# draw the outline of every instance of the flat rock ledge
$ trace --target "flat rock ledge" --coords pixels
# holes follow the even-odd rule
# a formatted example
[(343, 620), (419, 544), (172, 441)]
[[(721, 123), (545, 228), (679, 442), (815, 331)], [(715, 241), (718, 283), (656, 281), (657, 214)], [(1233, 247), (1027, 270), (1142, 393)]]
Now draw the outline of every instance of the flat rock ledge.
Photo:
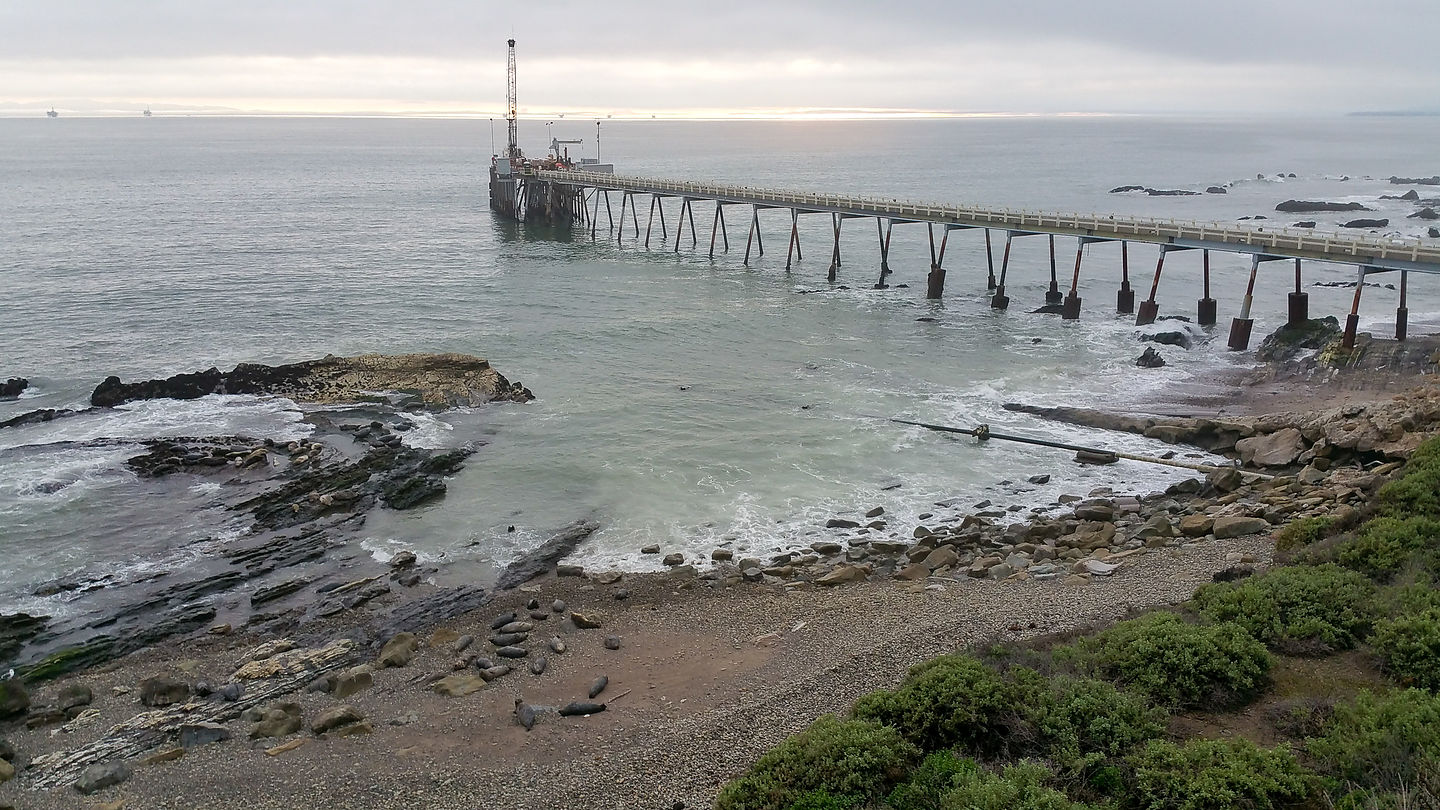
[(115, 376), (108, 377), (92, 392), (91, 405), (108, 408), (131, 401), (160, 398), (193, 399), (216, 393), (284, 396), (303, 402), (326, 404), (390, 401), (382, 392), (398, 393), (411, 404), (430, 408), (469, 407), (497, 400), (527, 402), (535, 396), (521, 384), (513, 383), (493, 368), (486, 359), (460, 354), (430, 354), (335, 356), (277, 366), (243, 363), (226, 373), (216, 368), (159, 379), (128, 383)]

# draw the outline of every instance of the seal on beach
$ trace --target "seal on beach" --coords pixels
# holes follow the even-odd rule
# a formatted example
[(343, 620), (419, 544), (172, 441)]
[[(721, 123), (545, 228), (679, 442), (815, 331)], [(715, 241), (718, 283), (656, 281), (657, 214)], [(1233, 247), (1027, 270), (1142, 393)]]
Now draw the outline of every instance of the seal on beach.
[(608, 675), (602, 675), (592, 682), (587, 696), (592, 699), (601, 693), (608, 685)]
[(562, 716), (580, 716), (593, 714), (605, 711), (606, 705), (602, 703), (598, 703), (585, 701), (574, 701), (559, 709), (558, 713)]

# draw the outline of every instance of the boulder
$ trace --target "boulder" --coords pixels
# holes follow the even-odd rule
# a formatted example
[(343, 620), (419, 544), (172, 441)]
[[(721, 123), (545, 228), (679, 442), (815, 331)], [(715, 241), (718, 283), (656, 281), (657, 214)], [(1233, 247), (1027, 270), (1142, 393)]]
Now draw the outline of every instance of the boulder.
[(0, 785), (14, 778), (16, 774), (15, 768), (10, 761), (4, 759), (0, 759)]
[(323, 734), (347, 725), (361, 722), (364, 718), (363, 714), (351, 706), (342, 704), (324, 711), (312, 721), (312, 731), (316, 734)]
[(181, 681), (167, 677), (153, 677), (142, 680), (139, 686), (139, 699), (142, 704), (148, 707), (160, 707), (172, 705), (186, 700), (190, 697), (191, 689), (189, 685)]
[(405, 666), (412, 660), (420, 642), (413, 633), (401, 632), (392, 637), (383, 647), (378, 660), (381, 666), (388, 668)]
[(946, 567), (953, 567), (959, 562), (959, 556), (953, 546), (947, 545), (942, 545), (929, 553), (920, 564), (929, 571), (934, 571)]
[(1179, 532), (1186, 537), (1203, 537), (1212, 531), (1214, 520), (1205, 514), (1191, 514), (1181, 519), (1178, 526)]
[(0, 383), (0, 399), (5, 399), (18, 397), (21, 393), (29, 387), (29, 380), (22, 378), (10, 378)]
[(1407, 218), (1426, 220), (1435, 220), (1440, 219), (1440, 213), (1438, 213), (1431, 207), (1426, 207), (1408, 216)]
[(1350, 228), (1383, 228), (1389, 226), (1389, 218), (1378, 219), (1370, 218), (1359, 218), (1342, 223), (1339, 227)]
[(181, 725), (179, 729), (178, 743), (182, 749), (189, 749), (208, 744), (229, 740), (233, 736), (227, 727), (218, 723), (208, 722), (195, 722)]
[(1166, 363), (1162, 356), (1152, 347), (1147, 347), (1139, 358), (1135, 359), (1135, 366), (1145, 368), (1156, 368), (1163, 367)]
[(827, 528), (850, 529), (859, 528), (861, 525), (858, 521), (840, 518), (831, 518), (826, 522), (825, 527)]
[(1243, 478), (1238, 469), (1227, 468), (1208, 473), (1206, 480), (1208, 485), (1219, 492), (1232, 492), (1240, 488), (1243, 484)]
[(85, 684), (73, 683), (61, 688), (57, 696), (56, 703), (57, 708), (65, 712), (90, 705), (93, 700), (93, 694), (91, 688)]
[(1288, 427), (1269, 434), (1250, 437), (1237, 441), (1235, 447), (1240, 454), (1243, 463), (1264, 467), (1285, 467), (1291, 465), (1307, 448), (1300, 430), (1293, 427)]
[(1142, 334), (1139, 339), (1165, 345), (1173, 345), (1187, 350), (1192, 347), (1192, 339), (1188, 332), (1175, 330), (1162, 332)]
[(599, 629), (602, 625), (602, 619), (598, 614), (592, 613), (581, 613), (572, 611), (571, 616), (572, 621), (578, 629)]
[(1302, 201), (1291, 199), (1277, 205), (1275, 210), (1280, 212), (1297, 213), (1365, 211), (1372, 210), (1357, 202), (1340, 203), (1325, 201)]
[(11, 719), (23, 715), (29, 708), (31, 704), (31, 698), (21, 682), (17, 679), (12, 679), (0, 682), (0, 721)]
[(864, 565), (840, 564), (818, 579), (816, 583), (823, 586), (833, 586), (866, 580), (871, 570), (870, 566)]
[(1224, 194), (1229, 193), (1227, 189), (1221, 186), (1208, 186), (1205, 191), (1209, 194)]
[(371, 669), (367, 666), (363, 665), (347, 669), (336, 677), (333, 693), (337, 699), (343, 699), (371, 687), (373, 683), (373, 677)]
[[(498, 579), (494, 588), (498, 591), (512, 589), (548, 572), (562, 559), (572, 553), (578, 545), (599, 529), (599, 522), (582, 518), (561, 529), (538, 548), (526, 554), (508, 566)], [(658, 546), (651, 552), (646, 548), (646, 553), (658, 553)]]
[(1237, 516), (1215, 518), (1212, 531), (1218, 539), (1234, 538), (1266, 531), (1270, 528), (1270, 524), (1262, 518)]
[(912, 563), (896, 571), (894, 575), (895, 578), (906, 581), (915, 581), (922, 580), (928, 577), (931, 572), (930, 568), (924, 564)]
[(295, 703), (282, 703), (264, 711), (249, 733), (251, 739), (283, 737), (299, 731), (303, 724), (301, 707)]
[(133, 772), (129, 765), (123, 762), (96, 763), (85, 769), (74, 784), (75, 789), (82, 794), (87, 795), (92, 794), (106, 788), (121, 784), (130, 778)]

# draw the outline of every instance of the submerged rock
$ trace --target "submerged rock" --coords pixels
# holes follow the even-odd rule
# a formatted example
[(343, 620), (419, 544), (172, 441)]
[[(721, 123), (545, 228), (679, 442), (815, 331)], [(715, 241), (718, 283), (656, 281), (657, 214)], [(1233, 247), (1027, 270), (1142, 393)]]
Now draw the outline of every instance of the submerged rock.
[(1344, 203), (1324, 201), (1302, 201), (1291, 199), (1277, 205), (1275, 210), (1280, 212), (1297, 213), (1330, 212), (1365, 211), (1372, 210), (1357, 202), (1348, 202)]
[(0, 399), (15, 398), (21, 393), (29, 387), (29, 380), (22, 378), (10, 378), (0, 383)]

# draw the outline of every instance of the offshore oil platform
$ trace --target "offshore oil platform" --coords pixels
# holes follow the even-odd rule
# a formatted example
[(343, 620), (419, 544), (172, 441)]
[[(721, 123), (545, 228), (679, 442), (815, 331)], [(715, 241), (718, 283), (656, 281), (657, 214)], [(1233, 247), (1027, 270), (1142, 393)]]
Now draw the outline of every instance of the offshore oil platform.
[(596, 157), (571, 159), (568, 147), (584, 144), (580, 139), (562, 140), (554, 137), (550, 144), (550, 153), (543, 159), (527, 159), (518, 143), (517, 71), (515, 39), (509, 39), (507, 73), (507, 142), (504, 154), (493, 154), (490, 172), (490, 207), (505, 217), (519, 222), (567, 227), (585, 218), (585, 197), (583, 189), (572, 185), (555, 183), (535, 178), (533, 171), (582, 171), (613, 174), (614, 166), (600, 161), (600, 123), (596, 121)]

